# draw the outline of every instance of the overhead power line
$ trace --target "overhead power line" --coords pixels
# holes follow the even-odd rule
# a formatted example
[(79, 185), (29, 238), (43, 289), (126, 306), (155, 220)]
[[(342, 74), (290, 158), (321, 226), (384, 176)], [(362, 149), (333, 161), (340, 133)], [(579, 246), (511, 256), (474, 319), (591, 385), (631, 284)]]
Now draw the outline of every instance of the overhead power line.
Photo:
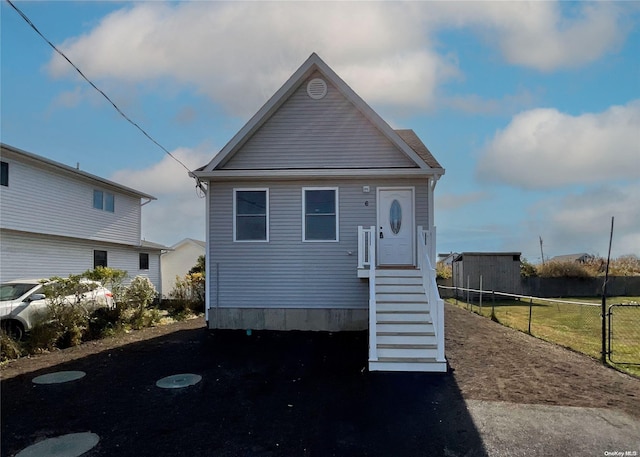
[(61, 56), (77, 71), (80, 76), (105, 98), (122, 117), (141, 132), (145, 136), (190, 173), (190, 176), (193, 176), (191, 170), (181, 161), (176, 157), (166, 148), (156, 140), (148, 133), (121, 110), (111, 98), (103, 91), (94, 84), (71, 60), (48, 39), (43, 34), (27, 16), (10, 0), (5, 0), (26, 22), (43, 40)]

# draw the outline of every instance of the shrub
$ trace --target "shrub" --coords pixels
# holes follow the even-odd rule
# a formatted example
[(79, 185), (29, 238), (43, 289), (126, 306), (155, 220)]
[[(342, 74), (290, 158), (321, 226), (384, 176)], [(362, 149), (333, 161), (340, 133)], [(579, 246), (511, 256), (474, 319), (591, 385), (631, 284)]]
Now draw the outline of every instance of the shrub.
[(188, 273), (184, 278), (177, 276), (173, 290), (169, 294), (170, 298), (167, 302), (169, 311), (172, 316), (178, 319), (182, 319), (191, 314), (197, 314), (204, 311), (205, 291), (205, 278), (203, 273)]
[(521, 277), (534, 277), (538, 276), (538, 271), (535, 265), (531, 264), (527, 259), (523, 257), (521, 261), (520, 271), (521, 275)]
[(127, 277), (127, 271), (99, 266), (92, 270), (88, 270), (81, 275), (88, 279), (100, 282), (105, 287), (110, 290), (116, 303), (123, 299), (125, 289), (124, 282)]
[(621, 256), (611, 261), (609, 274), (613, 276), (640, 276), (640, 258), (635, 255), (631, 254)]
[(83, 275), (72, 275), (67, 278), (53, 277), (44, 285), (43, 290), (47, 300), (47, 310), (36, 319), (36, 323), (31, 331), (29, 346), (50, 349), (54, 347), (63, 348), (78, 345), (82, 342), (83, 335), (88, 326), (89, 318), (89, 313), (86, 300), (82, 294), (87, 291), (87, 286), (83, 282)]
[(15, 359), (21, 356), (23, 351), (20, 343), (15, 340), (8, 335), (7, 335), (5, 331), (0, 329), (0, 361), (3, 362), (11, 359)]
[(151, 310), (147, 308), (153, 301), (158, 294), (154, 286), (148, 278), (143, 276), (136, 276), (131, 282), (129, 286), (124, 289), (122, 306), (122, 315), (125, 321), (135, 329), (139, 329), (144, 327), (153, 325), (160, 320), (160, 314), (157, 309)]
[(542, 265), (538, 265), (537, 270), (538, 275), (542, 277), (579, 277), (584, 278), (597, 276), (594, 273), (592, 268), (590, 268), (584, 264), (573, 261), (550, 261)]
[(452, 277), (452, 266), (446, 264), (442, 262), (437, 262), (436, 265), (436, 278), (439, 279), (448, 279)]

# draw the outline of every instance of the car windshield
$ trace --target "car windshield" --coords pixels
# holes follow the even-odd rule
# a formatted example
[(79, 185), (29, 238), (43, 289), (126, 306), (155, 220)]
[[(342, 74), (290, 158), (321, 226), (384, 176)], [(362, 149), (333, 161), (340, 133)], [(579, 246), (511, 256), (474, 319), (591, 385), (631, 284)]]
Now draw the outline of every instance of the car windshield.
[(10, 300), (14, 300), (20, 297), (32, 289), (37, 286), (37, 284), (29, 283), (6, 283), (0, 285), (0, 301)]

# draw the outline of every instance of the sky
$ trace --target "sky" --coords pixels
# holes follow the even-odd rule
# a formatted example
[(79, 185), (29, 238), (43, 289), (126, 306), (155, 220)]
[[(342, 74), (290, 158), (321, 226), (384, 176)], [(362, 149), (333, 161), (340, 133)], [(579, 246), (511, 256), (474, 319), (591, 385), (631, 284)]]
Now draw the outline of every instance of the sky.
[[(612, 257), (640, 252), (640, 2), (235, 2), (187, 1), (181, 2), (15, 1), (17, 8), (126, 114), (191, 170), (206, 164), (314, 51), (393, 128), (412, 128), (447, 171), (436, 186), (435, 211), (439, 252), (492, 251), (521, 252), (532, 264), (541, 262), (540, 237), (545, 258), (580, 252), (607, 256), (612, 216), (614, 223)], [(7, 144), (83, 170), (158, 197), (143, 208), (143, 238), (170, 246), (187, 237), (205, 240), (205, 206), (186, 170), (123, 118), (3, 0), (1, 7), (0, 140)]]

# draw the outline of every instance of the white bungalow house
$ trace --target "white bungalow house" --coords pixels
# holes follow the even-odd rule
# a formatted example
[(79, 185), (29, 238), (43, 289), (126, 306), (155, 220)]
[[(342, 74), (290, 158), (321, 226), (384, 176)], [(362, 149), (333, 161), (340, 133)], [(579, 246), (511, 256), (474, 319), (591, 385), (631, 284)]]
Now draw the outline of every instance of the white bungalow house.
[(443, 306), (435, 281), (434, 189), (444, 170), (412, 130), (394, 130), (355, 93), (315, 52), (209, 163), (193, 174), (207, 186), (207, 275), (206, 318), (210, 329), (339, 330), (369, 329), (369, 370), (445, 372)]
[(175, 285), (176, 277), (184, 277), (196, 264), (199, 257), (205, 255), (205, 250), (206, 242), (189, 238), (185, 238), (172, 246), (161, 255), (162, 288), (164, 296), (169, 296)]
[(155, 197), (26, 151), (1, 143), (0, 224), (0, 280), (31, 279), (78, 274), (98, 266), (105, 266), (126, 270), (131, 278), (140, 275), (147, 276), (153, 283), (157, 290), (161, 292), (160, 254), (167, 247), (141, 239), (141, 212), (144, 205), (152, 201)]

